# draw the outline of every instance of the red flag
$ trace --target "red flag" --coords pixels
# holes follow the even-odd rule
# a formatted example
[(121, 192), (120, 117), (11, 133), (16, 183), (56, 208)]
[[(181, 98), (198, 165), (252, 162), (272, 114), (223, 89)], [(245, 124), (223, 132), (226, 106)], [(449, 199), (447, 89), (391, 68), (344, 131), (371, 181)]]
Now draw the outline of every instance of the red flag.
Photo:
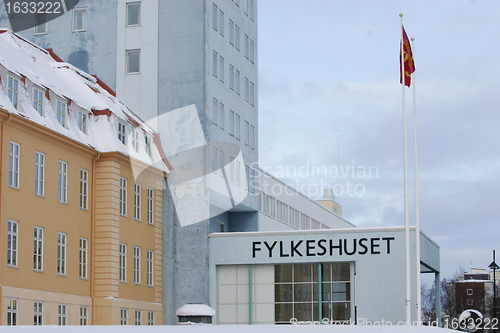
[[(411, 83), (411, 75), (415, 70), (414, 62), (409, 40), (405, 31), (404, 26), (403, 29), (403, 41), (404, 61), (405, 83), (405, 85), (409, 87)], [(401, 65), (401, 47), (400, 49), (400, 83), (402, 83), (402, 79), (401, 76), (402, 72)]]

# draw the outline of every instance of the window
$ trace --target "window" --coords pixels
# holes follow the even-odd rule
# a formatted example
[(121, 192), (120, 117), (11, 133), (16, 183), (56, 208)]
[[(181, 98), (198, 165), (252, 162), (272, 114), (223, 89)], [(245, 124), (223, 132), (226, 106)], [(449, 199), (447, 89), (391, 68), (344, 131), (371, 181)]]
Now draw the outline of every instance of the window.
[(213, 74), (216, 78), (218, 75), (218, 65), (217, 67), (218, 55), (217, 53), (214, 49), (213, 54)]
[(229, 23), (229, 41), (231, 45), (234, 45), (234, 23), (230, 18)]
[(41, 115), (43, 114), (43, 106), (42, 108), (43, 102), (43, 93), (37, 88), (34, 89), (33, 98), (33, 106), (36, 111)]
[(146, 133), (145, 135), (145, 149), (147, 154), (151, 157), (151, 139)]
[(473, 289), (467, 289), (467, 295), (473, 295)]
[(213, 4), (212, 18), (213, 22), (213, 27), (216, 31), (218, 28), (218, 13), (218, 9), (217, 5)]
[(142, 315), (142, 311), (140, 310), (135, 310), (135, 325), (142, 325), (142, 321), (141, 319)]
[(224, 104), (220, 103), (219, 104), (219, 124), (220, 128), (224, 129)]
[(215, 125), (217, 125), (218, 121), (218, 100), (214, 98), (213, 100), (212, 113), (212, 120)]
[(140, 284), (140, 247), (136, 246), (134, 246), (134, 283), (136, 284)]
[(252, 185), (254, 185), (255, 177), (256, 179), (255, 174), (255, 170), (253, 169), (251, 169), (251, 180), (252, 184), (251, 189), (251, 193), (255, 193), (255, 186)]
[(234, 135), (234, 112), (230, 110), (229, 117), (229, 133), (230, 135)]
[(149, 326), (153, 326), (154, 324), (154, 311), (148, 311), (148, 324)]
[(35, 226), (34, 229), (34, 270), (39, 272), (43, 271), (43, 229), (44, 228)]
[(119, 122), (118, 125), (118, 138), (120, 142), (125, 145), (126, 143), (126, 127), (123, 123)]
[(236, 5), (237, 6), (239, 7), (239, 0), (236, 0), (234, 1)]
[(119, 265), (119, 278), (120, 282), (126, 282), (126, 259), (127, 245), (123, 243), (120, 243)]
[(221, 150), (219, 150), (220, 154), (219, 155), (219, 159), (220, 175), (222, 178), (224, 175), (223, 171), (224, 169), (225, 163), (225, 159), (224, 152)]
[(234, 182), (234, 177), (235, 173), (234, 168), (234, 158), (232, 157), (230, 157), (230, 176), (229, 178), (231, 182)]
[(249, 59), (249, 39), (248, 35), (245, 34), (244, 39), (244, 53), (246, 58)]
[(11, 267), (17, 267), (18, 249), (18, 221), (8, 220), (8, 232), (7, 237), (8, 235), (7, 250), (7, 265)]
[(138, 220), (139, 222), (141, 219), (141, 184), (137, 183), (135, 183), (134, 198), (134, 219)]
[(10, 141), (9, 160), (9, 186), (19, 190), (19, 175), (20, 165), (19, 167), (20, 161), (20, 144), (12, 141)]
[(66, 234), (61, 232), (58, 232), (58, 238), (57, 259), (57, 271), (59, 275), (66, 275)]
[(48, 23), (47, 25), (48, 19), (48, 14), (46, 13), (36, 13), (34, 17), (34, 34), (46, 34), (48, 31)]
[(7, 326), (16, 326), (17, 324), (17, 309), (18, 299), (10, 298), (8, 298), (7, 303)]
[(250, 40), (250, 53), (249, 51), (250, 55), (249, 53), (250, 59), (249, 59), (253, 64), (254, 62), (254, 41), (252, 40)]
[(58, 304), (58, 325), (66, 325), (67, 323), (67, 305), (65, 304)]
[(230, 65), (229, 66), (229, 88), (233, 90), (234, 90), (234, 66)]
[(216, 232), (225, 232), (225, 226), (224, 222), (220, 221), (217, 221), (217, 225), (216, 228), (217, 226)]
[(224, 12), (221, 10), (219, 10), (219, 32), (223, 37), (224, 33)]
[(467, 304), (468, 306), (472, 306), (473, 304), (473, 299), (467, 299)]
[(43, 323), (43, 302), (39, 301), (34, 301), (34, 325), (37, 326), (42, 325)]
[(236, 160), (236, 166), (235, 164), (236, 172), (236, 184), (239, 185), (240, 185), (240, 161), (238, 160)]
[(254, 83), (252, 82), (250, 82), (250, 103), (253, 107), (254, 105)]
[(240, 29), (236, 24), (235, 26), (235, 46), (238, 51), (240, 50)]
[(88, 209), (88, 171), (84, 169), (80, 169), (80, 208), (86, 210)]
[(127, 26), (135, 26), (140, 25), (140, 15), (141, 17), (140, 3), (127, 3)]
[(66, 104), (59, 101), (58, 100), (56, 104), (57, 108), (57, 120), (64, 128), (65, 124), (66, 105)]
[(235, 72), (235, 91), (239, 96), (240, 92), (240, 73), (237, 69)]
[(140, 50), (127, 50), (126, 53), (126, 73), (128, 74), (132, 74), (139, 73), (140, 71)]
[(218, 167), (218, 149), (215, 147), (213, 147), (212, 161), (213, 163), (213, 170), (216, 174), (217, 173)]
[(67, 202), (67, 162), (61, 161), (60, 159), (59, 164), (59, 175), (58, 194), (59, 202), (62, 203), (66, 204)]
[(15, 78), (9, 76), (8, 79), (8, 97), (12, 103), (15, 109), (16, 108), (17, 110), (18, 98), (18, 80)]
[(148, 192), (147, 215), (147, 222), (150, 224), (154, 224), (154, 191), (152, 188), (148, 188)]
[(86, 306), (80, 306), (80, 325), (84, 326), (88, 325), (88, 307)]
[(255, 147), (255, 142), (254, 134), (255, 130), (254, 132), (254, 127), (252, 124), (250, 127), (250, 145), (253, 150)]
[(73, 31), (85, 31), (87, 28), (87, 8), (77, 8), (73, 9)]
[(83, 133), (87, 134), (87, 114), (80, 111), (78, 113), (78, 127)]
[(244, 6), (244, 11), (245, 15), (249, 16), (248, 15), (249, 4), (249, 0), (243, 0), (246, 1), (246, 6)]
[(235, 123), (235, 136), (239, 141), (240, 137), (240, 116), (236, 114)]
[(248, 190), (249, 188), (249, 179), (250, 175), (249, 166), (245, 166), (246, 181), (245, 185), (245, 189)]
[(137, 153), (139, 150), (139, 131), (137, 130), (133, 130), (132, 133), (132, 145), (133, 147), (136, 151)]
[(245, 87), (244, 85), (245, 93), (245, 99), (248, 103), (249, 99), (249, 79), (245, 77)]
[(221, 56), (219, 56), (219, 80), (222, 82), (224, 82), (224, 58)]
[(80, 238), (79, 260), (79, 277), (85, 279), (87, 278), (87, 248), (88, 240), (85, 238)]
[(244, 132), (245, 138), (245, 144), (248, 145), (249, 145), (249, 125), (248, 121), (245, 121), (245, 134)]
[(147, 286), (152, 287), (153, 287), (153, 276), (154, 266), (153, 262), (154, 258), (154, 252), (151, 250), (147, 250)]
[(127, 318), (128, 310), (126, 308), (122, 308), (121, 311), (121, 320), (120, 325), (127, 325)]
[(127, 214), (127, 178), (123, 177), (121, 177), (120, 186), (120, 213), (122, 216), (126, 216)]
[(249, 16), (252, 21), (254, 20), (254, 0), (248, 0), (249, 12)]

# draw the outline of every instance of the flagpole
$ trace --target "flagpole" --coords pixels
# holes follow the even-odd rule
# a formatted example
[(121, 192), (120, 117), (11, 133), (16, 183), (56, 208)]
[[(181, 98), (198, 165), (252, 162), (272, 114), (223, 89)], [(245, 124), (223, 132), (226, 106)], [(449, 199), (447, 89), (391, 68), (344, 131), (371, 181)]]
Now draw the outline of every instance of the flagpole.
[[(418, 160), (417, 137), (417, 128), (416, 105), (416, 88), (415, 75), (413, 72), (412, 76), (413, 88), (413, 111), (414, 133), (414, 149), (415, 171), (415, 211), (416, 236), (415, 240), (416, 244), (416, 264), (417, 298), (417, 321), (418, 325), (421, 325), (421, 293), (420, 258), (420, 233), (419, 210), (419, 194), (418, 171)], [(411, 38), (412, 44), (412, 57), (415, 51), (414, 44), (414, 37)], [(440, 309), (436, 309), (437, 312)]]
[(402, 21), (403, 13), (400, 14), (401, 22), (401, 68), (403, 111), (403, 128), (404, 160), (404, 203), (405, 225), (405, 259), (406, 291), (406, 325), (411, 325), (411, 302), (410, 279), (410, 252), (409, 221), (408, 196), (408, 178), (407, 155), (407, 145), (406, 122), (405, 92), (404, 48), (403, 22)]

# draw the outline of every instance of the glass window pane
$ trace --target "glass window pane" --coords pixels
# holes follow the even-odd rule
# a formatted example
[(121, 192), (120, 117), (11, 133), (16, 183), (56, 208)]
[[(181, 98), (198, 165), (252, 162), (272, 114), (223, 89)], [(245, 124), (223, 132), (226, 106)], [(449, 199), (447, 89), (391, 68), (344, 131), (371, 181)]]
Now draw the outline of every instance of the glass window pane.
[(134, 3), (132, 4), (128, 4), (127, 7), (127, 25), (139, 25), (140, 23), (140, 3)]

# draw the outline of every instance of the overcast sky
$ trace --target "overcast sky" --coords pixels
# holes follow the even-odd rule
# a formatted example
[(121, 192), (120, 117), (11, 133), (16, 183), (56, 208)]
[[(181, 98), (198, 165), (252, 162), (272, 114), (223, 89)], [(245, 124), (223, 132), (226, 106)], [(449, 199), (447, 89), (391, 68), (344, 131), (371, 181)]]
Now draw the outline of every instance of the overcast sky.
[[(461, 265), (468, 272), (472, 261), (472, 267), (486, 268), (491, 262), (493, 248), (498, 251), (497, 264), (500, 259), (500, 2), (496, 0), (399, 1), (347, 0), (260, 0), (259, 5), (259, 159), (262, 166), (314, 198), (322, 197), (316, 187), (339, 184), (336, 189), (345, 191), (336, 197), (343, 207), (343, 216), (360, 227), (404, 225), (403, 138), (402, 90), (399, 81), (400, 12), (404, 14), (403, 23), (409, 37), (414, 37), (415, 81), (417, 111), (421, 229), (440, 244), (442, 277), (450, 278)], [(415, 220), (415, 197), (413, 119), (413, 86), (406, 90), (410, 215), (411, 226)], [(337, 169), (337, 129), (339, 134), (340, 169)], [(340, 179), (333, 173), (340, 170)]]

